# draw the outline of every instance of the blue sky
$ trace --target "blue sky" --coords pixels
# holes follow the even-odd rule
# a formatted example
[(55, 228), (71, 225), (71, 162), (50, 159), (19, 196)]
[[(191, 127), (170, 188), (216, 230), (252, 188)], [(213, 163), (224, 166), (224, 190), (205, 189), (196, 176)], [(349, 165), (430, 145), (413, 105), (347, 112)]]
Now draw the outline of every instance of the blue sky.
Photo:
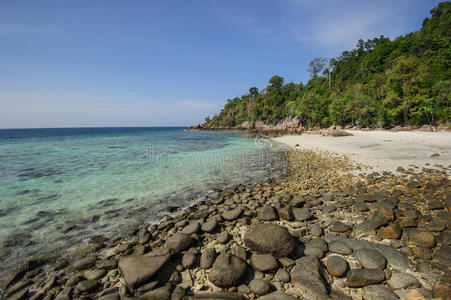
[(205, 117), (219, 111), (227, 99), (243, 94), (252, 86), (265, 87), (269, 78), (276, 74), (284, 77), (286, 82), (308, 81), (307, 65), (315, 56), (334, 57), (354, 47), (359, 38), (368, 39), (382, 34), (392, 38), (420, 29), (423, 20), (439, 1), (427, 0), (380, 0), (376, 1), (354, 0), (279, 0), (223, 0), (138, 1), (92, 0), (68, 1), (62, 0), (44, 1), (1, 0), (0, 5), (0, 128), (115, 126), (144, 126), (187, 125), (202, 122)]

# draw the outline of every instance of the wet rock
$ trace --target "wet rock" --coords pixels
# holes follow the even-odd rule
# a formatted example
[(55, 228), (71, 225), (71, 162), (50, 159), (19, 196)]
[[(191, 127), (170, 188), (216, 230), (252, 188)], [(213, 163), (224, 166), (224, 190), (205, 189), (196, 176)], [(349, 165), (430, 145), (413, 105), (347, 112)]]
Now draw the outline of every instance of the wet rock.
[(341, 277), (346, 271), (348, 266), (346, 260), (341, 257), (337, 256), (332, 256), (330, 257), (329, 257), (326, 263), (326, 266), (329, 273), (333, 276), (337, 277)]
[(200, 262), (200, 267), (204, 269), (210, 269), (213, 264), (215, 260), (216, 256), (216, 252), (214, 248), (208, 248), (204, 250), (203, 250), (201, 255)]
[(277, 219), (277, 213), (274, 207), (273, 207), (269, 205), (266, 205), (258, 209), (257, 219), (263, 221), (265, 221)]
[(296, 260), (296, 264), (291, 271), (290, 275), (293, 283), (303, 297), (307, 299), (330, 299), (328, 293), (327, 283), (324, 276), (323, 269), (322, 271), (318, 258), (309, 256), (307, 257), (301, 257), (300, 259)]
[(165, 246), (166, 248), (174, 250), (175, 253), (179, 253), (183, 251), (188, 249), (193, 243), (193, 239), (189, 236), (185, 234), (181, 233), (177, 233), (171, 237), (166, 241)]
[(135, 289), (144, 284), (150, 281), (152, 277), (169, 259), (171, 255), (155, 256), (146, 256), (132, 256), (126, 257), (120, 260), (118, 265), (126, 283), (130, 288)]
[(346, 280), (347, 287), (361, 287), (369, 285), (376, 284), (382, 282), (385, 278), (385, 273), (380, 269), (353, 269), (348, 272)]
[(253, 254), (251, 258), (251, 266), (256, 270), (262, 272), (270, 271), (276, 269), (277, 267), (277, 262), (275, 258), (270, 254)]
[(239, 283), (245, 272), (247, 264), (239, 258), (229, 253), (224, 253), (219, 255), (216, 259), (210, 272), (208, 277), (211, 282), (216, 286), (226, 288), (230, 287), (235, 286)]
[(420, 287), (420, 283), (419, 282), (413, 275), (406, 273), (393, 273), (391, 277), (387, 282), (388, 286), (393, 290), (405, 288), (411, 288), (415, 287), (416, 288)]
[(293, 252), (295, 246), (293, 238), (285, 228), (275, 224), (260, 224), (252, 224), (246, 232), (244, 237), (244, 241), (247, 247), (253, 251), (260, 253), (268, 253), (272, 254), (277, 257), (281, 257), (288, 256)]
[(254, 279), (250, 282), (249, 287), (251, 291), (251, 292), (258, 296), (261, 296), (266, 294), (269, 292), (270, 288), (269, 284), (264, 281), (265, 280), (259, 279)]
[(355, 257), (363, 268), (372, 269), (384, 269), (386, 265), (386, 258), (378, 251), (373, 249), (369, 249), (361, 248), (363, 249), (358, 249), (354, 251), (354, 255)]
[(239, 206), (234, 209), (227, 211), (222, 214), (222, 217), (226, 220), (230, 221), (235, 220), (240, 217), (244, 210), (245, 209), (241, 206)]
[(363, 291), (364, 299), (367, 300), (395, 300), (399, 299), (399, 297), (389, 289), (385, 287), (382, 285), (371, 285), (363, 287)]

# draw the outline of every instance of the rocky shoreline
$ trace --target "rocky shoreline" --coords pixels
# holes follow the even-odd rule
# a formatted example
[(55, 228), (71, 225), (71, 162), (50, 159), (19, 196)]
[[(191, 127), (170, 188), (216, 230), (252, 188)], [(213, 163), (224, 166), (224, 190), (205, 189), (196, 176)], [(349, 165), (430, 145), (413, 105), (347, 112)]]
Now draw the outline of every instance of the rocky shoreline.
[(451, 200), (449, 166), (443, 166), (441, 170), (423, 169), (419, 172), (414, 168), (407, 170), (399, 169), (401, 176), (389, 173), (351, 174), (355, 167), (347, 158), (305, 150), (297, 150), (287, 153), (288, 175), (279, 181), (251, 186), (239, 186), (232, 189), (211, 193), (206, 200), (184, 210), (159, 224), (137, 228), (132, 239), (113, 239), (103, 236), (95, 236), (70, 259), (38, 260), (29, 261), (0, 280), (2, 299), (157, 299), (163, 300), (192, 299), (251, 299), (274, 300), (307, 299), (448, 299), (451, 288)]

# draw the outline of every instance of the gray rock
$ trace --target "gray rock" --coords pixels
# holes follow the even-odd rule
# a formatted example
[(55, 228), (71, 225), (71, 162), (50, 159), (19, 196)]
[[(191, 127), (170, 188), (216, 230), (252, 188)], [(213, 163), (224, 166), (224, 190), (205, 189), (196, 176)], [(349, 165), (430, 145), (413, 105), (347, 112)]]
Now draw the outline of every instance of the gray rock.
[(413, 275), (406, 273), (393, 273), (391, 277), (387, 282), (388, 286), (392, 289), (397, 290), (395, 289), (410, 288), (414, 288), (412, 287), (418, 288), (420, 287), (420, 283)]
[(333, 276), (337, 277), (341, 277), (346, 271), (348, 266), (346, 260), (341, 257), (337, 256), (332, 256), (330, 257), (329, 257), (326, 263), (326, 266), (329, 273)]
[(367, 300), (395, 300), (399, 299), (399, 297), (389, 289), (381, 285), (370, 285), (364, 287), (363, 290), (364, 299)]
[(231, 252), (234, 255), (238, 257), (244, 261), (246, 261), (247, 257), (247, 253), (245, 248), (241, 246), (237, 245), (239, 246), (236, 246), (232, 247)]
[(257, 216), (258, 220), (260, 220), (264, 221), (277, 219), (277, 213), (274, 207), (273, 207), (269, 205), (266, 205), (258, 209), (258, 213)]
[(260, 296), (264, 295), (268, 293), (270, 289), (270, 287), (268, 283), (261, 279), (254, 279), (250, 282), (249, 287), (251, 291), (251, 292), (258, 296)]
[(175, 253), (179, 253), (183, 251), (188, 249), (193, 243), (193, 239), (188, 235), (181, 233), (177, 233), (166, 240), (165, 246), (166, 248), (174, 250)]
[(224, 231), (220, 233), (217, 239), (218, 243), (222, 244), (226, 244), (230, 238), (230, 236), (228, 232), (226, 231)]
[(323, 231), (321, 227), (317, 224), (313, 224), (310, 229), (310, 231), (313, 236), (320, 237), (322, 235)]
[(351, 226), (343, 223), (344, 222), (338, 221), (332, 226), (330, 230), (334, 232), (337, 232), (342, 233), (347, 231), (351, 229)]
[(153, 290), (147, 293), (140, 297), (141, 299), (152, 300), (171, 300), (171, 289), (172, 289), (171, 285), (166, 285), (161, 287), (160, 287)]
[(209, 220), (201, 225), (201, 230), (205, 232), (210, 232), (214, 231), (217, 227), (218, 223), (216, 219), (211, 219), (213, 220)]
[(313, 256), (318, 258), (322, 258), (324, 255), (324, 251), (318, 248), (310, 246), (306, 246), (304, 250), (304, 255), (307, 256)]
[(187, 252), (183, 255), (182, 260), (182, 266), (186, 268), (190, 268), (194, 266), (196, 258), (196, 255), (190, 252)]
[(310, 247), (317, 248), (323, 251), (323, 252), (327, 252), (328, 250), (328, 246), (325, 240), (321, 238), (316, 238), (312, 240), (306, 244), (306, 247)]
[(347, 276), (346, 283), (348, 287), (361, 287), (369, 285), (376, 284), (382, 282), (385, 278), (385, 272), (380, 269), (353, 269), (348, 272)]
[(215, 260), (216, 256), (216, 252), (214, 248), (205, 248), (207, 249), (203, 250), (201, 255), (200, 262), (200, 267), (204, 269), (210, 269), (213, 264)]
[(386, 259), (379, 251), (372, 249), (368, 249), (362, 248), (364, 249), (358, 249), (354, 251), (354, 255), (358, 261), (360, 265), (364, 268), (373, 269), (384, 269), (386, 265)]
[(270, 271), (276, 269), (277, 267), (277, 262), (275, 258), (270, 254), (253, 254), (251, 258), (251, 266), (256, 270), (262, 272)]
[(281, 268), (276, 272), (275, 276), (281, 281), (281, 282), (286, 283), (290, 282), (290, 275), (285, 269)]
[(335, 253), (346, 255), (348, 255), (352, 253), (352, 248), (341, 242), (337, 241), (333, 241), (328, 244), (329, 250), (330, 252)]
[(296, 265), (292, 269), (290, 274), (292, 282), (299, 291), (304, 298), (308, 299), (323, 300), (330, 299), (328, 292), (327, 283), (324, 276), (324, 270), (322, 269), (318, 259), (315, 257), (310, 256), (306, 256), (296, 260)]
[(74, 262), (73, 267), (76, 270), (82, 270), (90, 268), (94, 266), (95, 266), (97, 259), (95, 256), (90, 256), (92, 257), (86, 257)]
[(382, 245), (362, 240), (355, 239), (338, 236), (327, 235), (323, 238), (329, 243), (336, 240), (342, 242), (354, 250), (365, 248), (375, 249), (380, 252), (386, 259), (392, 268), (402, 272), (406, 270), (409, 266), (409, 262), (406, 256), (399, 251), (391, 247), (386, 245)]
[(258, 298), (258, 300), (299, 300), (299, 298), (298, 298), (282, 292), (274, 292), (272, 293)]
[(313, 216), (309, 208), (298, 208), (296, 207), (292, 209), (295, 221), (305, 221), (311, 219)]
[(293, 238), (285, 228), (275, 224), (264, 224), (260, 223), (251, 225), (249, 229), (245, 232), (244, 241), (247, 247), (253, 251), (260, 253), (270, 253), (277, 257), (281, 257), (288, 256), (294, 251), (295, 246)]
[(239, 258), (229, 253), (223, 253), (218, 256), (208, 276), (209, 280), (216, 286), (226, 288), (230, 287), (235, 286), (239, 283), (244, 274), (246, 270), (247, 264)]
[(120, 260), (118, 265), (121, 272), (128, 287), (135, 289), (144, 284), (150, 281), (151, 277), (170, 259), (170, 255), (158, 256), (146, 256), (132, 256), (126, 257)]
[(192, 233), (197, 233), (200, 229), (200, 223), (198, 221), (194, 221), (192, 222), (183, 228), (181, 232), (184, 234), (189, 235), (194, 234)]
[(226, 220), (231, 221), (236, 219), (240, 217), (244, 210), (245, 209), (241, 206), (239, 206), (231, 210), (227, 211), (223, 213), (222, 212), (222, 217)]
[(95, 289), (98, 285), (98, 284), (96, 280), (85, 280), (80, 282), (79, 282), (76, 287), (76, 289), (83, 293), (85, 292), (89, 292)]

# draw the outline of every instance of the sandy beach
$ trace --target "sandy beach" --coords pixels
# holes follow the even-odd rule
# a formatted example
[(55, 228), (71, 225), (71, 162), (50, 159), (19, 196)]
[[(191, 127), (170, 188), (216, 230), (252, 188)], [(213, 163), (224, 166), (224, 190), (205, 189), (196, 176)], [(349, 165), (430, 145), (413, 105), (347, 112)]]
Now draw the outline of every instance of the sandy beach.
[(391, 171), (395, 172), (397, 168), (401, 166), (405, 169), (416, 167), (437, 168), (433, 165), (439, 165), (448, 166), (451, 162), (451, 132), (423, 132), (415, 131), (407, 132), (369, 131), (346, 130), (354, 135), (352, 136), (336, 137), (325, 136), (314, 134), (290, 135), (274, 138), (275, 141), (283, 143), (293, 148), (325, 151), (333, 153), (346, 155), (354, 161), (363, 165), (372, 167), (371, 170), (378, 171)]

